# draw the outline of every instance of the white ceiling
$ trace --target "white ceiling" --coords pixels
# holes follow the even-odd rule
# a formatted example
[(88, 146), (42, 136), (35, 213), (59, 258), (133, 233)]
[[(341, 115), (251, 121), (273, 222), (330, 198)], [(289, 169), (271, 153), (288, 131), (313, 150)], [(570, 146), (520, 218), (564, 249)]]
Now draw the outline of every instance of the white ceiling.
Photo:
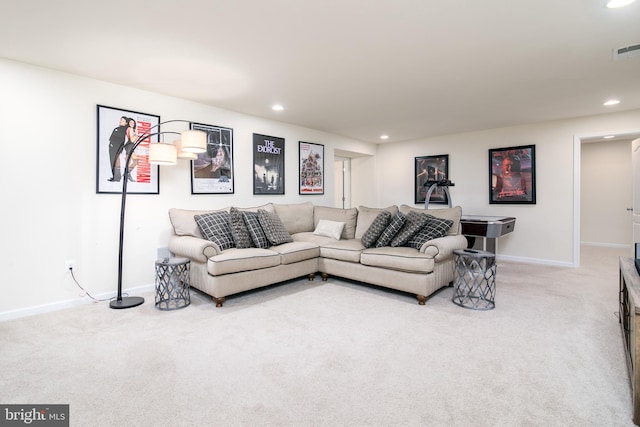
[[(612, 49), (640, 43), (640, 5), (638, 1), (622, 9), (605, 9), (603, 0), (253, 0), (111, 1), (63, 0), (58, 1), (0, 0), (0, 57), (188, 99), (236, 111), (378, 143), (383, 132), (394, 141), (640, 108), (640, 57), (617, 61), (612, 60)], [(618, 106), (605, 108), (601, 104), (612, 96), (622, 100)], [(275, 112), (269, 108), (276, 102), (285, 105), (285, 111)]]

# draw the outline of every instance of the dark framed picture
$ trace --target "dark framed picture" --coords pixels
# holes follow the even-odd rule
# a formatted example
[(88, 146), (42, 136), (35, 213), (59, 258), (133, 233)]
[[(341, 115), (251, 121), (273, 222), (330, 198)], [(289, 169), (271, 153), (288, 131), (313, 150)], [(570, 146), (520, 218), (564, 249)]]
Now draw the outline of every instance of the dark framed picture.
[(134, 194), (159, 194), (159, 166), (149, 164), (149, 143), (158, 142), (158, 135), (145, 137), (131, 156), (128, 176), (124, 177), (124, 168), (127, 154), (139, 137), (156, 133), (154, 128), (160, 124), (160, 116), (99, 105), (97, 105), (97, 150), (96, 193), (122, 193), (123, 179), (128, 179), (127, 193)]
[(253, 161), (254, 167), (253, 190), (253, 194), (285, 194), (285, 174), (284, 166), (285, 158), (285, 140), (282, 138), (253, 133)]
[[(449, 155), (435, 155), (433, 156), (427, 156), (415, 157), (415, 175), (414, 190), (415, 204), (424, 204), (427, 193), (432, 185), (440, 181), (449, 179)], [(429, 204), (448, 204), (449, 202), (447, 194), (443, 187), (436, 187), (430, 196)]]
[(535, 145), (528, 145), (494, 149), (489, 149), (489, 198), (490, 204), (536, 204), (535, 159)]
[(299, 141), (299, 195), (307, 195), (311, 194), (320, 195), (324, 194), (324, 145), (311, 143), (307, 142)]
[(224, 127), (195, 123), (191, 123), (189, 127), (193, 130), (199, 130), (207, 133), (207, 148), (206, 152), (197, 154), (197, 158), (191, 161), (191, 194), (234, 194), (234, 188), (233, 145), (233, 129)]

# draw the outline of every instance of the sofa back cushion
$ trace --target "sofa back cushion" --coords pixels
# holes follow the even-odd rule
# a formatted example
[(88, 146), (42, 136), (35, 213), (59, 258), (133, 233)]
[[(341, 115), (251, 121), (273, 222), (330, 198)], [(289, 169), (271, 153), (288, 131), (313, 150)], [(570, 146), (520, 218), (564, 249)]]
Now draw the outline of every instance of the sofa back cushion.
[[(194, 218), (195, 215), (201, 215), (214, 212), (224, 211), (229, 212), (230, 208), (228, 207), (222, 209), (208, 210), (197, 210), (179, 209), (173, 208), (169, 209), (170, 222), (172, 223), (174, 234), (181, 236), (191, 236), (200, 238), (204, 238)], [(257, 212), (258, 209), (264, 209), (270, 212), (274, 212), (273, 204), (269, 203), (261, 206), (249, 208), (236, 208), (241, 211), (250, 211)]]
[(310, 231), (314, 231), (321, 219), (338, 222), (344, 222), (345, 226), (343, 230), (341, 238), (344, 239), (354, 239), (355, 235), (356, 223), (358, 212), (356, 208), (345, 209), (319, 206), (314, 206), (313, 217), (314, 225)]
[(310, 232), (314, 231), (314, 205), (310, 202), (304, 202), (306, 203), (292, 204), (273, 204), (274, 210), (289, 233), (293, 234), (301, 232)]
[(393, 217), (398, 211), (398, 207), (394, 205), (384, 208), (371, 208), (363, 206), (358, 207), (357, 222), (355, 234), (355, 238), (362, 238), (365, 233), (370, 227), (378, 216), (382, 211), (388, 211)]
[(400, 206), (400, 211), (405, 214), (411, 211), (416, 211), (420, 213), (426, 213), (435, 217), (439, 218), (453, 221), (452, 225), (448, 231), (446, 235), (456, 235), (460, 234), (460, 221), (462, 214), (462, 208), (458, 206), (450, 208), (438, 209), (430, 209), (428, 210), (410, 207), (410, 206), (404, 204)]
[(208, 213), (217, 212), (228, 211), (228, 209), (212, 210), (193, 210), (170, 208), (169, 213), (170, 221), (173, 227), (174, 233), (175, 235), (184, 236), (192, 236), (194, 237), (205, 238), (202, 234), (198, 225), (195, 219), (195, 215), (203, 215)]

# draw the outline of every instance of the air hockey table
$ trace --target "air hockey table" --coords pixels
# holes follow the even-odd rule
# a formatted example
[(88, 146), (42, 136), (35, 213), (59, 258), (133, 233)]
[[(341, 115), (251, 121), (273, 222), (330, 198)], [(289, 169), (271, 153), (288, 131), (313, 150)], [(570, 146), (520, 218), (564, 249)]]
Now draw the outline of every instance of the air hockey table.
[(515, 227), (516, 218), (512, 217), (473, 215), (462, 215), (461, 220), (462, 234), (466, 237), (469, 243), (468, 246), (470, 248), (474, 247), (476, 238), (479, 237), (483, 238), (483, 243), (482, 250), (495, 253), (497, 249), (497, 239), (513, 231)]

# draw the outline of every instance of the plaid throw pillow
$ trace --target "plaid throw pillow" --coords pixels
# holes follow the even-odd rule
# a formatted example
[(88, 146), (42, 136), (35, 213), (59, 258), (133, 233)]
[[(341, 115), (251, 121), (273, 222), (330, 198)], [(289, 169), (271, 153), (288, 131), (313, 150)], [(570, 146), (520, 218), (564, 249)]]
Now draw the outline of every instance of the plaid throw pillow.
[(453, 224), (453, 220), (442, 219), (434, 217), (431, 215), (426, 215), (428, 218), (428, 222), (420, 231), (407, 242), (407, 246), (420, 250), (424, 243), (433, 239), (445, 236)]
[(231, 207), (229, 212), (230, 218), (230, 225), (233, 239), (235, 243), (235, 247), (239, 249), (246, 248), (254, 247), (253, 241), (246, 225), (241, 211), (234, 207)]
[(242, 212), (243, 218), (248, 230), (254, 245), (258, 248), (269, 248), (269, 243), (265, 234), (259, 222), (257, 212)]
[(418, 212), (412, 211), (406, 214), (406, 221), (402, 228), (390, 242), (390, 246), (394, 247), (403, 246), (417, 233), (428, 223), (430, 215), (420, 213)]
[(365, 248), (369, 248), (374, 247), (377, 241), (388, 225), (391, 220), (392, 214), (386, 210), (379, 213), (369, 227), (364, 233), (361, 238), (361, 243)]
[(405, 215), (400, 212), (393, 216), (390, 222), (376, 242), (375, 247), (381, 247), (388, 246), (391, 241), (400, 230), (404, 224), (406, 220)]
[(229, 223), (229, 213), (225, 211), (219, 211), (200, 215), (194, 215), (194, 218), (203, 236), (207, 239), (217, 244), (222, 251), (234, 247), (234, 242)]
[(277, 215), (262, 209), (258, 209), (258, 220), (269, 242), (273, 245), (278, 245), (289, 242), (293, 242), (293, 239)]

